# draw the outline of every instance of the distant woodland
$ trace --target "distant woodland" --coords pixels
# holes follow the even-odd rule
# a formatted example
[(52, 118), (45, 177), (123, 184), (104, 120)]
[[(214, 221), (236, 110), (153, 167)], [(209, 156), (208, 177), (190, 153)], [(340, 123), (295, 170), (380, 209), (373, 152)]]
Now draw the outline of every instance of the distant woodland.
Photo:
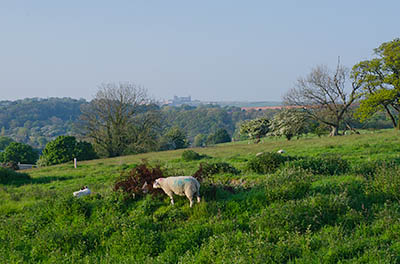
[[(37, 149), (43, 149), (47, 143), (61, 135), (71, 135), (80, 137), (79, 119), (82, 106), (89, 103), (84, 99), (58, 98), (30, 98), (16, 101), (0, 101), (0, 136), (12, 138), (15, 141), (28, 144)], [(184, 105), (179, 107), (167, 106), (158, 107), (161, 114), (161, 125), (158, 132), (160, 137), (170, 129), (176, 127), (182, 130), (185, 134), (189, 143), (193, 143), (195, 137), (200, 134), (207, 136), (222, 128), (226, 130), (233, 139), (240, 140), (239, 127), (242, 122), (260, 117), (272, 118), (280, 110), (246, 111), (242, 111), (240, 107), (233, 106), (201, 105), (197, 107)], [(388, 128), (392, 126), (389, 119), (382, 113), (378, 113), (362, 124), (355, 119), (349, 120), (354, 128)]]

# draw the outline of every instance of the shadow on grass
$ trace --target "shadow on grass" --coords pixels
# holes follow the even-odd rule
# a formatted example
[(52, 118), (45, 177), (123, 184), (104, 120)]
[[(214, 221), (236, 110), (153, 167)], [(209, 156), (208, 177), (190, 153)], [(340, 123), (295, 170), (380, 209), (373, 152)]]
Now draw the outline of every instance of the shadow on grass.
[(74, 178), (72, 177), (62, 177), (46, 176), (48, 177), (27, 178), (13, 179), (10, 181), (6, 183), (2, 183), (0, 184), (6, 185), (10, 185), (18, 187), (23, 185), (32, 184), (45, 184), (50, 183), (56, 181), (63, 181), (68, 180)]

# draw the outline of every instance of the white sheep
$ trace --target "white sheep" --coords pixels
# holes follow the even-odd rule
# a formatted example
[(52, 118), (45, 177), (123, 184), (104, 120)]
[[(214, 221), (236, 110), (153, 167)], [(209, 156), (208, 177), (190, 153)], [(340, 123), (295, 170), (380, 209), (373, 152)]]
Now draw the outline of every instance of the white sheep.
[(277, 153), (282, 154), (286, 153), (286, 151), (282, 149), (281, 149), (277, 151)]
[(170, 197), (172, 206), (174, 204), (173, 193), (182, 196), (186, 195), (190, 202), (190, 208), (193, 204), (193, 199), (196, 194), (197, 198), (197, 202), (200, 203), (200, 195), (199, 191), (200, 187), (200, 183), (192, 176), (175, 176), (177, 177), (159, 178), (153, 183), (153, 188), (160, 188)]
[(84, 196), (92, 194), (91, 193), (90, 189), (86, 186), (83, 186), (81, 189), (81, 190), (74, 192), (73, 193), (74, 196), (80, 198), (78, 197)]

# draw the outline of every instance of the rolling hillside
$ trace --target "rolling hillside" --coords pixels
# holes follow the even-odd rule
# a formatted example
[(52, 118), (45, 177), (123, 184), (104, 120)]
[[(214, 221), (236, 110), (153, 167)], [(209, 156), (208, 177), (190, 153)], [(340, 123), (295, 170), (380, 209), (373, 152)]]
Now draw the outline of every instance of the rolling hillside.
[[(183, 150), (160, 152), (81, 162), (75, 170), (72, 163), (26, 171), (31, 177), (0, 185), (0, 263), (248, 263), (400, 263), (400, 133), (393, 130), (381, 130), (364, 134), (327, 138), (312, 137), (289, 141), (281, 139), (266, 139), (258, 145), (246, 141), (224, 144), (208, 148), (191, 149), (211, 158), (184, 162), (181, 157)], [(159, 197), (147, 196), (135, 199), (120, 192), (114, 192), (112, 187), (122, 171), (126, 172), (136, 164), (142, 163), (144, 158), (152, 166), (160, 165), (167, 176), (178, 175), (192, 175), (203, 161), (209, 164), (226, 163), (240, 170), (239, 174), (221, 172), (207, 176), (201, 188), (202, 202), (190, 208), (186, 197), (177, 197), (175, 205), (171, 206), (166, 195)], [(258, 152), (275, 152), (280, 149), (286, 150), (283, 161), (274, 171), (258, 174), (250, 164), (263, 165), (265, 160), (255, 158)], [(71, 194), (83, 185), (88, 185), (93, 192), (91, 196), (75, 199)]]

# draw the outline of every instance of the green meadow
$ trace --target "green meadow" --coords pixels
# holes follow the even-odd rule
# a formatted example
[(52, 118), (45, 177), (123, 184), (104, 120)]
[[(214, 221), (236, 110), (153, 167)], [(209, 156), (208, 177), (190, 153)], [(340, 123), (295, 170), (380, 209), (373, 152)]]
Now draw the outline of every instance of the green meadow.
[[(184, 150), (158, 152), (81, 162), (75, 170), (72, 163), (23, 171), (27, 175), (0, 182), (0, 263), (400, 263), (400, 131), (390, 130), (365, 131), (361, 134), (335, 137), (321, 137), (309, 136), (289, 141), (277, 138), (265, 138), (259, 145), (248, 141), (234, 142), (211, 147), (190, 149), (210, 157), (201, 160), (185, 161), (181, 158)], [(166, 176), (183, 175), (193, 175), (202, 163), (216, 164), (225, 162), (241, 172), (235, 173), (220, 171), (211, 175), (204, 180), (201, 189), (202, 202), (190, 208), (186, 197), (175, 197), (175, 205), (171, 206), (168, 196), (154, 197), (150, 195), (133, 198), (122, 192), (115, 192), (112, 187), (120, 175), (144, 161), (153, 166), (161, 166)], [(255, 155), (260, 152), (276, 152), (281, 149), (286, 150), (281, 161), (269, 171), (260, 172), (253, 168), (267, 168), (277, 160), (275, 156)], [(85, 184), (93, 191), (90, 196), (76, 198), (71, 194)]]

